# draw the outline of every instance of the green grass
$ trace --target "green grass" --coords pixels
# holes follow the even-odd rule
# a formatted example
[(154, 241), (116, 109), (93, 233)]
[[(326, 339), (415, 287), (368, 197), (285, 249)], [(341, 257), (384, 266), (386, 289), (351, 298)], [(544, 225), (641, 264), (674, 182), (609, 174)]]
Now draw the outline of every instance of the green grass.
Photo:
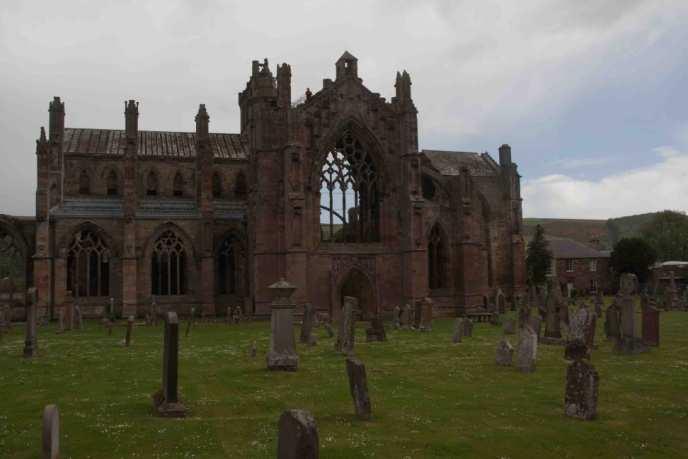
[[(191, 414), (186, 419), (163, 419), (153, 416), (150, 394), (160, 386), (162, 327), (136, 326), (131, 348), (121, 347), (125, 327), (118, 327), (110, 338), (97, 322), (87, 322), (85, 330), (56, 335), (54, 326), (39, 329), (39, 356), (28, 360), (22, 358), (23, 330), (16, 326), (0, 343), (0, 458), (33, 458), (39, 456), (42, 408), (55, 402), (61, 411), (62, 458), (182, 457), (276, 457), (276, 423), (283, 409), (302, 408), (312, 411), (318, 425), (322, 458), (521, 457), (685, 457), (688, 443), (688, 313), (662, 313), (662, 344), (650, 352), (635, 356), (615, 356), (598, 327), (598, 347), (592, 359), (600, 374), (599, 419), (588, 423), (563, 416), (565, 364), (562, 347), (540, 346), (536, 373), (526, 374), (494, 365), (495, 348), (502, 331), (487, 324), (476, 324), (474, 336), (457, 345), (451, 345), (452, 320), (436, 320), (432, 333), (389, 330), (387, 343), (363, 343), (363, 322), (357, 330), (356, 354), (366, 363), (373, 414), (372, 422), (355, 420), (342, 356), (335, 352), (323, 329), (317, 330), (319, 344), (313, 348), (298, 345), (299, 369), (296, 373), (268, 372), (263, 358), (268, 346), (269, 325), (266, 321), (236, 325), (197, 323), (188, 338), (180, 337), (180, 393)], [(258, 343), (259, 357), (251, 360), (247, 352), (253, 339)]]

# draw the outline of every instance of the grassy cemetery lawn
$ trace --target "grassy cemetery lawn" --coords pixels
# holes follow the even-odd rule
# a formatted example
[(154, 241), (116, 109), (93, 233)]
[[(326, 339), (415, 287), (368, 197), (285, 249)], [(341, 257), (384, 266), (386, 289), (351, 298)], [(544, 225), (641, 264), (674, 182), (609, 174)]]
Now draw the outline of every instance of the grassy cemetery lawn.
[[(179, 380), (181, 397), (191, 413), (185, 419), (164, 419), (154, 416), (150, 395), (160, 387), (163, 326), (135, 326), (131, 348), (120, 346), (126, 330), (122, 322), (110, 337), (99, 322), (86, 321), (85, 330), (56, 334), (54, 325), (39, 327), (38, 356), (30, 360), (22, 357), (24, 327), (16, 325), (0, 340), (0, 458), (36, 458), (40, 453), (42, 409), (46, 404), (57, 403), (61, 418), (61, 449), (63, 458), (165, 458), (276, 457), (277, 420), (284, 409), (301, 408), (311, 411), (318, 425), (322, 458), (521, 457), (687, 457), (688, 443), (688, 313), (674, 312), (661, 315), (661, 346), (636, 356), (616, 356), (603, 338), (602, 321), (598, 321), (597, 344), (592, 361), (600, 375), (599, 418), (588, 423), (563, 416), (565, 367), (562, 347), (540, 345), (536, 373), (526, 374), (495, 365), (495, 351), (502, 329), (484, 323), (476, 324), (473, 336), (456, 345), (451, 344), (452, 320), (435, 320), (432, 333), (390, 330), (387, 343), (365, 343), (364, 323), (358, 324), (355, 354), (366, 364), (373, 416), (369, 422), (355, 420), (343, 356), (335, 352), (323, 328), (317, 328), (318, 346), (297, 345), (300, 359), (297, 373), (269, 372), (264, 365), (269, 339), (269, 322), (258, 322), (229, 325), (218, 323), (196, 323), (189, 336), (184, 338), (185, 323), (180, 324)], [(253, 340), (257, 341), (258, 357), (253, 360), (248, 353)]]

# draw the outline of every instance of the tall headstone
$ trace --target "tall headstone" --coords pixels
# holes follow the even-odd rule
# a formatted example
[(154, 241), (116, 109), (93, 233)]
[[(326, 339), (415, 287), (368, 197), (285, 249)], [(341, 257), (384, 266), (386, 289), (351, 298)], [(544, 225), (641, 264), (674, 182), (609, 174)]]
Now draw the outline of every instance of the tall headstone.
[(311, 303), (306, 303), (304, 306), (304, 310), (302, 323), (300, 333), (300, 342), (305, 344), (312, 345), (316, 344), (315, 338), (312, 333), (315, 317), (315, 309)]
[(642, 342), (642, 338), (636, 334), (636, 306), (633, 295), (636, 291), (638, 284), (636, 274), (625, 273), (620, 276), (620, 286), (618, 303), (620, 307), (620, 324), (619, 333), (616, 339), (614, 348), (615, 352), (623, 354), (632, 354), (646, 351), (647, 347)]
[(472, 337), (473, 329), (473, 323), (471, 319), (466, 317), (465, 319), (464, 317), (462, 322), (464, 327), (463, 334), (464, 337)]
[(564, 402), (565, 412), (567, 416), (585, 420), (591, 420), (597, 418), (597, 403), (598, 397), (599, 375), (593, 366), (589, 363), (585, 361), (588, 351), (587, 347), (583, 341), (579, 340), (575, 340), (568, 343), (565, 354), (567, 359), (572, 360), (567, 369), (566, 376), (566, 385)]
[(432, 331), (433, 313), (433, 301), (430, 297), (425, 297), (423, 304), (421, 321), (420, 330), (423, 331)]
[(353, 297), (345, 296), (343, 299), (344, 303), (339, 320), (338, 332), (335, 347), (336, 350), (347, 354), (353, 351), (355, 340), (355, 320), (354, 313), (358, 300)]
[(584, 341), (588, 325), (589, 325), (589, 313), (586, 307), (581, 307), (574, 313), (570, 321), (569, 334), (568, 341), (576, 340)]
[(26, 326), (25, 343), (23, 351), (24, 357), (28, 358), (33, 357), (37, 349), (36, 317), (37, 313), (36, 309), (37, 305), (37, 292), (35, 286), (27, 290), (26, 307)]
[(518, 346), (516, 367), (521, 371), (525, 373), (534, 372), (536, 367), (537, 348), (538, 342), (537, 337), (532, 329), (528, 325), (521, 330)]
[(554, 278), (549, 280), (548, 285), (548, 293), (546, 307), (545, 329), (543, 343), (560, 343), (562, 338), (561, 329), (561, 316), (560, 310), (564, 305), (563, 299), (561, 297), (561, 292), (557, 280)]
[(83, 318), (82, 313), (79, 302), (76, 302), (73, 309), (74, 317), (78, 330), (83, 330)]
[(496, 364), (500, 366), (512, 366), (513, 360), (514, 348), (506, 338), (504, 338), (498, 343), (496, 351)]
[(131, 342), (132, 332), (134, 324), (134, 320), (135, 320), (133, 316), (129, 316), (127, 321), (127, 325), (125, 339), (125, 346), (130, 346)]
[(620, 320), (619, 307), (617, 303), (618, 296), (612, 303), (605, 311), (605, 322), (604, 327), (607, 340), (608, 339), (615, 339), (619, 336)]
[(504, 294), (501, 289), (502, 288), (498, 288), (495, 297), (495, 303), (498, 313), (501, 315), (506, 313), (506, 299)]
[(354, 404), (356, 416), (360, 419), (367, 420), (371, 418), (371, 405), (368, 392), (366, 372), (365, 366), (360, 360), (350, 357), (346, 359), (346, 366), (349, 382), (350, 391)]
[(296, 306), (292, 300), (291, 297), (297, 287), (283, 279), (269, 286), (269, 288), (273, 293), (273, 300), (271, 304), (271, 331), (270, 348), (266, 358), (268, 369), (274, 371), (293, 371), (297, 370), (299, 358), (296, 352), (296, 346), (294, 332), (293, 320), (294, 310)]
[(60, 426), (59, 411), (56, 405), (52, 404), (44, 407), (42, 427), (42, 455), (43, 459), (59, 459), (60, 455)]
[(452, 343), (457, 344), (461, 342), (464, 333), (465, 327), (463, 322), (464, 318), (458, 318), (455, 320), (452, 338)]
[(377, 341), (381, 342), (386, 341), (386, 333), (382, 317), (378, 313), (371, 321), (370, 327), (366, 329), (366, 342), (373, 342)]
[(68, 290), (65, 293), (65, 297), (64, 304), (63, 308), (65, 312), (65, 330), (72, 330), (74, 327), (74, 301), (72, 291)]
[(316, 424), (314, 418), (308, 411), (302, 410), (286, 410), (280, 417), (278, 424), (278, 448), (277, 459), (319, 459), (319, 438)]
[(156, 411), (160, 416), (167, 417), (184, 417), (186, 414), (186, 409), (178, 395), (178, 361), (179, 339), (179, 322), (176, 312), (170, 311), (165, 314), (165, 323), (162, 374), (162, 389), (153, 394), (152, 398)]
[(649, 302), (642, 310), (642, 339), (644, 344), (652, 346), (659, 346), (660, 336), (660, 311), (654, 306), (653, 302)]
[(406, 303), (404, 306), (402, 313), (402, 324), (403, 328), (408, 329), (410, 329), (412, 324), (412, 310), (413, 310), (410, 304)]
[(595, 308), (595, 313), (598, 318), (602, 317), (602, 313), (604, 302), (603, 298), (602, 289), (598, 288), (596, 293), (594, 306)]
[(400, 317), (401, 313), (401, 309), (397, 304), (394, 308), (393, 313), (393, 325), (395, 330), (399, 330), (401, 327), (401, 319)]

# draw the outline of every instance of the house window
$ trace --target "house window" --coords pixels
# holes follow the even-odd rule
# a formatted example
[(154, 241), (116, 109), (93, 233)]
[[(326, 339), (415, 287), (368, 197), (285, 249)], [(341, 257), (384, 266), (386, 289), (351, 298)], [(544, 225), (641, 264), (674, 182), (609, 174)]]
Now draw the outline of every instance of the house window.
[(186, 254), (183, 242), (173, 231), (169, 230), (164, 232), (155, 242), (151, 259), (151, 293), (154, 295), (181, 295), (186, 293)]
[(590, 292), (593, 293), (597, 293), (598, 287), (598, 280), (596, 279), (591, 279), (590, 282)]
[(95, 232), (88, 230), (83, 230), (76, 233), (70, 245), (67, 260), (67, 289), (72, 291), (75, 297), (84, 297), (105, 296), (109, 294), (109, 264), (110, 251), (103, 241)]
[(596, 272), (597, 270), (597, 260), (591, 260), (590, 263), (590, 272)]
[(566, 262), (566, 271), (569, 272), (573, 272), (574, 270), (575, 264), (575, 260), (573, 259), (567, 259)]

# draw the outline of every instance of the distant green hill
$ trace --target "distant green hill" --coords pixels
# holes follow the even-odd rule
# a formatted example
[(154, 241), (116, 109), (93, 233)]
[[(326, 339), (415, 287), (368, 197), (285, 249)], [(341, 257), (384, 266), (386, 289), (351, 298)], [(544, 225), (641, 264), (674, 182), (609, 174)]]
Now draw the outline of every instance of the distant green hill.
[(611, 250), (614, 244), (621, 238), (639, 236), (641, 227), (652, 219), (655, 213), (642, 214), (605, 220), (572, 219), (528, 218), (523, 219), (525, 237), (530, 238), (534, 232), (535, 227), (538, 223), (543, 226), (547, 235), (569, 238), (601, 249)]

